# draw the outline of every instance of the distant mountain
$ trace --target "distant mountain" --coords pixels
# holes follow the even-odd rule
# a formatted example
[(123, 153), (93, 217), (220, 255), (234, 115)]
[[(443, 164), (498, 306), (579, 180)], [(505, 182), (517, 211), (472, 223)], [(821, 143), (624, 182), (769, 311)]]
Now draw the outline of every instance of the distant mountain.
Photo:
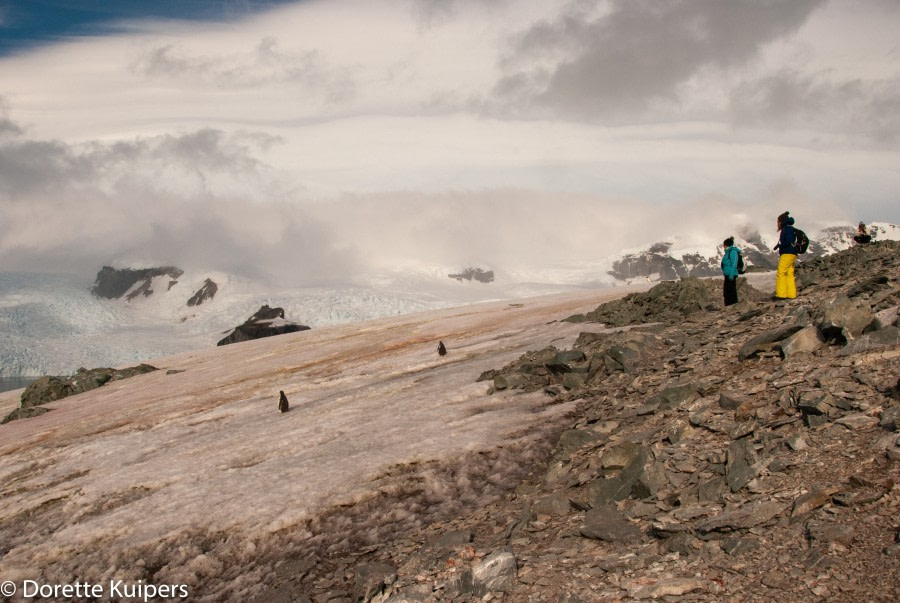
[[(116, 268), (104, 265), (98, 273), (91, 293), (97, 297), (107, 299), (122, 299), (130, 301), (140, 296), (149, 297), (157, 290), (170, 291), (177, 284), (184, 273), (182, 269), (172, 266), (155, 267), (138, 269), (128, 268)], [(186, 305), (192, 307), (199, 305), (214, 298), (218, 290), (218, 285), (208, 277), (201, 287), (191, 297), (186, 300)]]
[(494, 274), (493, 270), (488, 270), (481, 268), (474, 268), (470, 267), (465, 269), (460, 273), (450, 274), (447, 276), (460, 282), (464, 280), (471, 281), (475, 281), (483, 283), (490, 283), (494, 281)]
[[(689, 277), (711, 277), (721, 275), (720, 264), (722, 250), (720, 241), (691, 246), (681, 244), (676, 236), (671, 240), (652, 244), (645, 250), (626, 254), (613, 262), (608, 274), (618, 281), (627, 281), (641, 279), (656, 281), (674, 280)], [(815, 233), (807, 232), (811, 240), (808, 252), (800, 257), (802, 261), (847, 249), (855, 244), (853, 238), (857, 231), (856, 227), (850, 225), (829, 227)], [(751, 229), (743, 229), (735, 238), (735, 243), (741, 250), (748, 266), (764, 270), (774, 270), (777, 266), (779, 255), (771, 249), (775, 244), (766, 242), (760, 233)], [(884, 223), (872, 223), (868, 228), (875, 240), (900, 240), (900, 226)]]
[(108, 299), (124, 298), (130, 300), (140, 295), (148, 296), (153, 293), (154, 279), (168, 277), (168, 290), (174, 285), (183, 274), (183, 270), (172, 266), (139, 269), (125, 268), (114, 268), (110, 266), (103, 266), (98, 273), (93, 287), (91, 291), (95, 296)]

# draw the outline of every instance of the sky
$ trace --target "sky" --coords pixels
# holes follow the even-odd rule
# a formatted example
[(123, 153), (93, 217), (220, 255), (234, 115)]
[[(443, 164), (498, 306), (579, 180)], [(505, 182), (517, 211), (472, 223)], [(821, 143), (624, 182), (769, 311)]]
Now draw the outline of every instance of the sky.
[(681, 0), (663, 3), (646, 0), (377, 0), (86, 2), (0, 0), (0, 270), (95, 274), (101, 265), (170, 264), (260, 275), (310, 285), (380, 270), (471, 265), (534, 271), (611, 256), (678, 235), (684, 242), (719, 240), (750, 223), (773, 239), (774, 217), (787, 209), (806, 230), (862, 220), (900, 223), (900, 4), (893, 0)]

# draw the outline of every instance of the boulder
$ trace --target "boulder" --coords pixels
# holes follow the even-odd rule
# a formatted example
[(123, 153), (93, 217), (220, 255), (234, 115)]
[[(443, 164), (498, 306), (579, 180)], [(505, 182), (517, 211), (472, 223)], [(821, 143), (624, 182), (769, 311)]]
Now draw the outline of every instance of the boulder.
[(739, 359), (743, 361), (748, 359), (762, 352), (769, 350), (774, 349), (775, 345), (793, 335), (805, 327), (799, 324), (790, 324), (773, 330), (767, 331), (757, 336), (753, 337), (742, 346), (739, 352)]
[(629, 522), (622, 513), (613, 505), (606, 505), (589, 510), (586, 514), (583, 523), (580, 528), (581, 535), (588, 538), (609, 542), (632, 543), (641, 540), (641, 531), (639, 527)]
[(736, 492), (746, 485), (758, 474), (755, 465), (758, 459), (754, 448), (748, 437), (733, 441), (729, 446), (726, 467), (726, 480), (732, 492)]
[(472, 574), (476, 594), (484, 594), (492, 592), (510, 592), (516, 583), (517, 573), (517, 564), (515, 556), (506, 550), (490, 554), (472, 568)]
[(825, 302), (819, 309), (822, 317), (818, 327), (826, 339), (835, 339), (839, 341), (848, 341), (863, 334), (863, 333), (875, 319), (874, 315), (868, 303), (859, 299), (852, 300), (844, 294), (838, 294)]
[(821, 348), (824, 344), (824, 342), (815, 326), (809, 325), (785, 339), (776, 346), (782, 357), (786, 359), (798, 353), (811, 353)]
[(848, 356), (863, 353), (873, 352), (895, 347), (900, 345), (900, 328), (894, 326), (890, 326), (885, 328), (865, 334), (849, 342), (839, 353), (840, 356)]
[(875, 313), (874, 319), (869, 328), (873, 330), (878, 330), (886, 328), (890, 326), (897, 326), (897, 323), (900, 318), (900, 306), (892, 306), (892, 307), (884, 309)]

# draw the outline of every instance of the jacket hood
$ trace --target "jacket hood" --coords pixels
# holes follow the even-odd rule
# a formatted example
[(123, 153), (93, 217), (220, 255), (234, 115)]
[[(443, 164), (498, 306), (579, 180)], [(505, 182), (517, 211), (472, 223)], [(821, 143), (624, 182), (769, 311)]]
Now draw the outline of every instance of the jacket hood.
[(789, 216), (790, 217), (787, 217), (784, 223), (785, 223), (785, 225), (793, 226), (795, 222), (794, 218)]

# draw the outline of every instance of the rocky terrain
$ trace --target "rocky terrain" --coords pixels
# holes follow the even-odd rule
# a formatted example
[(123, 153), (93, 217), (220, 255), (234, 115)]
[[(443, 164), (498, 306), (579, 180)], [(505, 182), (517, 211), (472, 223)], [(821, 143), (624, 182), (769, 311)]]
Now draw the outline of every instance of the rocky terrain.
[(216, 344), (220, 346), (288, 333), (297, 332), (310, 329), (310, 327), (285, 320), (284, 308), (272, 308), (264, 304), (258, 311)]
[(432, 523), (397, 540), (347, 544), (343, 549), (281, 560), (260, 601), (362, 601), (384, 603), (455, 601), (573, 602), (654, 600), (683, 601), (900, 601), (900, 330), (900, 243), (884, 241), (806, 262), (799, 273), (800, 295), (796, 300), (773, 302), (770, 291), (757, 291), (742, 282), (739, 305), (723, 308), (719, 279), (664, 283), (569, 320), (606, 322), (612, 327), (605, 333), (585, 333), (569, 351), (543, 347), (503, 367), (486, 368), (480, 379), (495, 396), (514, 396), (521, 391), (545, 391), (548, 406), (572, 400), (579, 402), (555, 448), (515, 489), (493, 503)]
[(20, 397), (19, 407), (12, 411), (0, 421), (0, 425), (15, 420), (38, 416), (50, 410), (44, 406), (45, 404), (100, 387), (108, 383), (157, 370), (154, 366), (146, 364), (141, 364), (137, 366), (119, 369), (101, 367), (92, 369), (80, 368), (70, 377), (45, 376), (36, 380), (26, 387)]

